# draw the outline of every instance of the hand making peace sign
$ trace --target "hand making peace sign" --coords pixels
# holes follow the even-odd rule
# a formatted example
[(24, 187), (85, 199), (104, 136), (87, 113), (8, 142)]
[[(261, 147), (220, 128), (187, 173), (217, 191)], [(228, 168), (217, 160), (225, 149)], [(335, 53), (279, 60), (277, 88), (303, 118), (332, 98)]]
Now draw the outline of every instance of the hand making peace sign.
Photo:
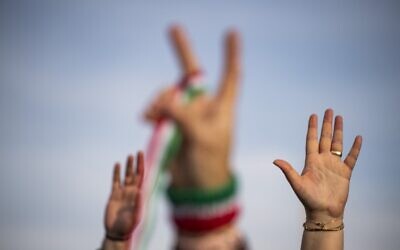
[[(235, 31), (229, 31), (225, 39), (225, 64), (217, 95), (212, 96), (204, 94), (196, 98), (189, 104), (183, 104), (174, 97), (174, 91), (172, 87), (165, 90), (155, 99), (145, 113), (148, 120), (155, 121), (163, 116), (172, 119), (178, 126), (183, 135), (182, 145), (176, 157), (172, 162), (171, 172), (172, 176), (172, 185), (182, 187), (212, 188), (225, 183), (230, 177), (230, 159), (236, 99), (240, 73), (239, 54), (239, 36)], [(183, 76), (189, 76), (201, 70), (191, 50), (187, 39), (182, 28), (175, 26), (170, 29), (170, 37), (181, 66)]]

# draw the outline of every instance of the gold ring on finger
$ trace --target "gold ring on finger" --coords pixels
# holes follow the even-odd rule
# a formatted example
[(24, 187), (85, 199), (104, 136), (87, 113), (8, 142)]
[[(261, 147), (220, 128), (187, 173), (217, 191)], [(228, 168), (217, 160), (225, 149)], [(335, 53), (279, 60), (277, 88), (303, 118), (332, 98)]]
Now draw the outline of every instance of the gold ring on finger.
[(331, 150), (330, 152), (334, 155), (341, 157), (342, 156), (342, 152), (341, 151)]

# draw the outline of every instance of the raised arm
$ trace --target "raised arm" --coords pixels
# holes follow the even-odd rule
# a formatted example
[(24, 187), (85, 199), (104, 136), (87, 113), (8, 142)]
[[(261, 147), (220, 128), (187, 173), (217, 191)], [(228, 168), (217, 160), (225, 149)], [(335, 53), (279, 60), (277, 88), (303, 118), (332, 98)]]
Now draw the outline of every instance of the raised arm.
[[(200, 242), (192, 238), (204, 238), (218, 231), (220, 235), (229, 235), (221, 232), (232, 232), (229, 237), (238, 238), (235, 223), (238, 212), (238, 207), (235, 199), (236, 183), (231, 167), (231, 152), (233, 137), (235, 106), (238, 89), (240, 68), (239, 59), (240, 50), (238, 33), (231, 31), (226, 36), (224, 45), (225, 49), (225, 61), (221, 79), (217, 93), (213, 95), (203, 94), (198, 96), (189, 103), (182, 103), (180, 99), (175, 98), (174, 88), (169, 88), (158, 96), (152, 103), (145, 114), (150, 121), (156, 121), (162, 117), (166, 117), (175, 122), (182, 136), (182, 145), (170, 163), (171, 183), (168, 193), (172, 204), (172, 218), (176, 228), (179, 248), (185, 249), (182, 242)], [(175, 26), (170, 29), (171, 40), (176, 52), (184, 77), (189, 77), (201, 71), (182, 28)], [(215, 245), (202, 245), (195, 249), (216, 249)], [(218, 238), (215, 242), (226, 242), (223, 238)], [(184, 235), (190, 235), (189, 239)]]
[[(145, 114), (150, 121), (156, 121), (161, 117), (166, 116), (176, 123), (183, 135), (183, 144), (177, 155), (173, 160), (181, 167), (178, 171), (172, 167), (172, 185), (179, 186), (206, 188), (215, 188), (228, 180), (230, 175), (230, 157), (234, 122), (235, 100), (239, 78), (239, 37), (235, 32), (229, 32), (226, 37), (225, 46), (225, 65), (218, 93), (214, 96), (204, 94), (198, 97), (188, 104), (182, 103), (180, 99), (175, 98), (174, 87), (169, 88), (160, 94), (150, 105)], [(183, 77), (188, 77), (201, 71), (192, 52), (187, 38), (182, 28), (174, 25), (170, 31), (171, 40), (181, 66)]]
[(141, 188), (144, 172), (144, 164), (143, 153), (139, 152), (136, 157), (137, 161), (136, 171), (134, 168), (134, 158), (132, 155), (128, 156), (126, 165), (124, 182), (121, 184), (120, 175), (120, 164), (116, 163), (113, 170), (112, 189), (106, 208), (104, 220), (105, 232), (106, 230), (105, 237), (103, 241), (102, 250), (128, 250), (130, 237), (132, 233), (139, 221), (140, 210), (141, 206)]
[(300, 176), (296, 171), (288, 162), (281, 160), (275, 160), (274, 164), (282, 170), (294, 191), (304, 206), (306, 214), (306, 220), (303, 226), (304, 229), (301, 249), (306, 250), (322, 249), (327, 250), (336, 250), (343, 249), (344, 226), (343, 221), (344, 210), (348, 198), (350, 181), (351, 175), (361, 148), (362, 140), (361, 136), (357, 136), (349, 153), (343, 162), (341, 158), (343, 147), (343, 118), (340, 116), (336, 116), (334, 122), (334, 127), (332, 132), (333, 115), (333, 111), (329, 108), (325, 113), (319, 143), (317, 132), (317, 116), (314, 114), (310, 116), (306, 141), (306, 152), (305, 165)]

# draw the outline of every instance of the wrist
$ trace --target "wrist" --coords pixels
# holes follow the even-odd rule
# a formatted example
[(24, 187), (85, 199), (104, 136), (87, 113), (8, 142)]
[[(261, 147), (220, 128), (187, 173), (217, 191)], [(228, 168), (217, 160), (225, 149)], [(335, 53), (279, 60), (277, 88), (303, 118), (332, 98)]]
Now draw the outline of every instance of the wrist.
[(307, 231), (339, 231), (343, 229), (344, 228), (343, 217), (343, 213), (340, 213), (333, 215), (327, 211), (312, 211), (306, 210), (306, 220), (303, 225), (304, 229)]
[(131, 233), (125, 234), (118, 234), (111, 232), (107, 232), (106, 230), (105, 239), (110, 241), (113, 242), (127, 242), (129, 241), (131, 237)]
[(201, 167), (197, 168), (193, 174), (193, 185), (198, 188), (206, 190), (217, 189), (231, 181), (232, 173), (228, 165), (222, 165), (218, 164), (212, 165), (210, 164), (207, 168)]
[(306, 220), (317, 221), (324, 221), (339, 220), (343, 220), (343, 212), (335, 214), (333, 214), (328, 211), (312, 210), (307, 210), (306, 208)]
[(124, 241), (115, 241), (110, 239), (105, 236), (103, 241), (102, 248), (100, 249), (105, 250), (110, 250), (125, 249), (128, 244), (128, 240)]
[[(231, 169), (227, 163), (222, 163), (219, 161), (216, 163), (208, 161), (206, 162), (193, 162), (179, 161), (170, 169), (171, 177), (171, 181), (170, 185), (175, 188), (184, 189), (191, 188), (207, 190), (212, 189), (216, 189), (223, 185), (229, 181), (232, 175)], [(207, 158), (212, 158), (210, 157), (204, 157)]]

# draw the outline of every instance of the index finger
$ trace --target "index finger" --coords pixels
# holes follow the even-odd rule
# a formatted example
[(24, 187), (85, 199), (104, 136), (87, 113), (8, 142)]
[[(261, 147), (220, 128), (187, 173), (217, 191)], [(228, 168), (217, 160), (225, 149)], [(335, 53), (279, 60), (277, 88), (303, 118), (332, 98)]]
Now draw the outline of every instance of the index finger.
[(188, 40), (182, 27), (178, 26), (179, 25), (175, 25), (171, 27), (170, 32), (170, 37), (171, 41), (176, 53), (184, 75), (190, 75), (198, 72), (199, 70), (199, 66), (195, 57), (190, 47)]
[(318, 125), (317, 118), (318, 120), (317, 116), (318, 115), (312, 114), (309, 119), (309, 121), (306, 139), (306, 154), (307, 156), (310, 154), (318, 153), (318, 142), (317, 127)]

